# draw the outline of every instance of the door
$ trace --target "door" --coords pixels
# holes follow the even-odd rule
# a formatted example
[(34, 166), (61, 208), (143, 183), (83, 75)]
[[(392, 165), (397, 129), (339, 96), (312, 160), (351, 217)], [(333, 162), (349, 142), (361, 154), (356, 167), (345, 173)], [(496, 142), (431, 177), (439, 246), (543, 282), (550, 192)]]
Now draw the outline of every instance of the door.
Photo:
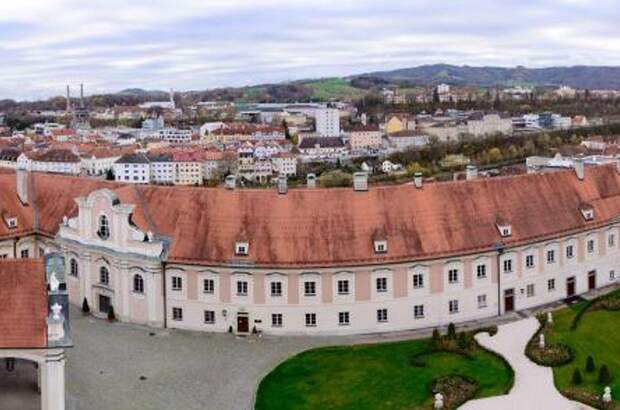
[(504, 291), (504, 309), (505, 313), (511, 312), (514, 311), (515, 306), (514, 305), (514, 289), (508, 289)]
[(238, 316), (237, 319), (237, 332), (242, 333), (248, 333), (249, 331), (249, 320), (248, 316)]
[(596, 287), (596, 271), (590, 271), (588, 274), (588, 289), (590, 290), (594, 290)]
[(99, 295), (99, 312), (102, 313), (107, 314), (109, 310), (111, 304), (110, 297), (102, 295)]
[(575, 295), (576, 291), (576, 282), (575, 277), (571, 277), (567, 279), (567, 297), (571, 297)]

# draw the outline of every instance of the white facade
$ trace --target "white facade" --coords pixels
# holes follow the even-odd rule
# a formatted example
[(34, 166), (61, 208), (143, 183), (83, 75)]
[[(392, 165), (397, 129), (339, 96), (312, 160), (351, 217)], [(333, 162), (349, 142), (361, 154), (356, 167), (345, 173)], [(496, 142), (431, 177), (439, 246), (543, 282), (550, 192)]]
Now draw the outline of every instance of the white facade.
[(340, 117), (339, 110), (334, 108), (321, 108), (315, 110), (316, 132), (319, 136), (328, 137), (336, 137), (340, 136)]
[(114, 165), (114, 170), (115, 180), (119, 182), (142, 184), (148, 184), (151, 178), (150, 167), (150, 162), (140, 163), (122, 163), (116, 162)]
[(171, 143), (182, 144), (186, 144), (191, 143), (192, 139), (192, 131), (188, 129), (166, 128), (164, 129), (158, 130), (158, 137), (166, 141)]

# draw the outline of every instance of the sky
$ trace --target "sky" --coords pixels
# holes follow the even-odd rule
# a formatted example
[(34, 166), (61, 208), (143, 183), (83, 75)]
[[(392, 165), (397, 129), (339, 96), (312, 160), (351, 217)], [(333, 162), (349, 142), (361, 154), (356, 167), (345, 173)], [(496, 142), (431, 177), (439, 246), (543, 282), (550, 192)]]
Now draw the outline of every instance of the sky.
[(353, 74), (436, 63), (479, 65), (539, 67), (561, 65), (620, 65), (620, 8), (617, 0), (373, 0), (70, 0), (3, 0), (0, 22), (0, 98), (36, 99), (63, 94), (67, 83), (77, 90), (82, 81), (88, 94), (119, 91), (126, 88), (197, 90)]

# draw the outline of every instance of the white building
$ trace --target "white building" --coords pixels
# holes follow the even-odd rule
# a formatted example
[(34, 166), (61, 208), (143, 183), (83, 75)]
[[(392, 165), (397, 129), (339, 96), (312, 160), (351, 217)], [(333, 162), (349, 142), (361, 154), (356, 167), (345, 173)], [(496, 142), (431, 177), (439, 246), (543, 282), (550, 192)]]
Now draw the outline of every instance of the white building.
[(340, 119), (339, 110), (334, 108), (320, 108), (315, 110), (316, 132), (320, 137), (336, 137), (340, 136)]
[(114, 163), (114, 170), (115, 180), (121, 182), (140, 184), (147, 184), (151, 181), (150, 166), (150, 162), (145, 154), (135, 153), (137, 154), (130, 154), (124, 155)]
[(65, 149), (51, 149), (46, 151), (30, 152), (22, 153), (17, 159), (17, 168), (32, 171), (54, 173), (78, 175), (81, 170), (81, 160), (76, 154), (69, 150)]
[(297, 173), (297, 159), (293, 154), (289, 153), (279, 153), (272, 156), (271, 160), (273, 167), (273, 171), (287, 176), (288, 177), (295, 176)]
[(158, 137), (161, 139), (174, 144), (187, 144), (191, 143), (192, 139), (192, 131), (189, 129), (165, 128), (158, 131)]

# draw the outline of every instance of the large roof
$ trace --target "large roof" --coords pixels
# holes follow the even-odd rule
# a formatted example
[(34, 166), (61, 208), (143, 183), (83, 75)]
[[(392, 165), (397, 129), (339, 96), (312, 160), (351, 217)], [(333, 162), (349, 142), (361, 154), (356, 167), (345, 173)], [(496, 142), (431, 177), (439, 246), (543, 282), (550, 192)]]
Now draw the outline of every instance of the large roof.
[(42, 348), (47, 347), (47, 322), (48, 304), (44, 264), (42, 259), (7, 259), (0, 261), (0, 349), (21, 348)]
[[(40, 174), (35, 175), (36, 207), (23, 207), (16, 197), (14, 175), (0, 175), (0, 206), (28, 222), (32, 220), (32, 208), (37, 208), (38, 230), (54, 235), (64, 215), (75, 215), (76, 205), (73, 199), (104, 187), (114, 190), (122, 202), (136, 205), (132, 221), (145, 231), (150, 230), (171, 240), (168, 261), (212, 265), (225, 264), (242, 259), (263, 267), (308, 267), (349, 266), (390, 262), (409, 262), (492, 250), (500, 240), (509, 247), (548, 239), (613, 223), (620, 214), (620, 177), (614, 165), (585, 168), (585, 180), (579, 180), (572, 170), (556, 172), (440, 183), (427, 183), (420, 190), (411, 185), (371, 187), (367, 192), (355, 192), (352, 188), (316, 189), (291, 189), (284, 195), (266, 189), (228, 190), (217, 188), (203, 188), (124, 185), (91, 179)], [(379, 230), (388, 242), (388, 253), (375, 254), (372, 237)], [(500, 219), (512, 225), (512, 235), (506, 239), (500, 236), (495, 223)], [(234, 256), (236, 241), (249, 241), (249, 255), (245, 257)], [(578, 208), (584, 202), (594, 208), (595, 218), (587, 222)], [(0, 235), (8, 233), (6, 227), (0, 225)]]

